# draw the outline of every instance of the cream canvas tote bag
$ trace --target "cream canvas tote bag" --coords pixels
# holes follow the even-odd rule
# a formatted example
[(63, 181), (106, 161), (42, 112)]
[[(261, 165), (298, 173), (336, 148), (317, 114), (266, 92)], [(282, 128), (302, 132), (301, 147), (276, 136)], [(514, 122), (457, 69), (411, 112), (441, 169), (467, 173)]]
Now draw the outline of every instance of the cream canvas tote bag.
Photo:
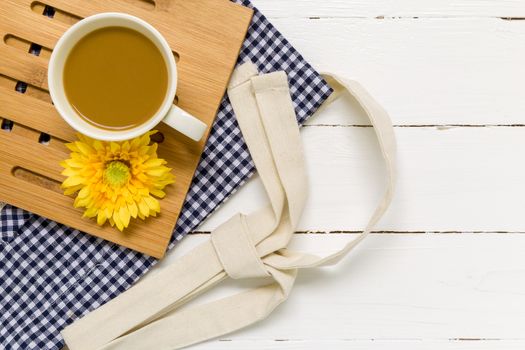
[[(302, 213), (308, 193), (307, 177), (300, 135), (285, 73), (281, 72), (259, 75), (254, 65), (248, 62), (237, 69), (231, 79), (228, 93), (244, 137), (270, 201), (269, 205), (250, 215), (238, 214), (223, 224), (212, 233), (210, 239), (148, 280), (138, 284), (111, 301), (67, 327), (62, 333), (70, 350), (159, 350), (178, 349), (235, 331), (265, 318), (280, 304), (288, 298), (299, 270), (336, 264), (366, 237), (388, 208), (393, 196), (396, 177), (396, 145), (394, 132), (388, 115), (359, 83), (326, 74), (326, 78), (335, 91), (328, 103), (345, 93), (350, 93), (362, 106), (374, 127), (386, 165), (387, 187), (383, 197), (362, 234), (333, 255), (321, 257), (306, 253), (290, 251), (287, 247)], [(178, 310), (180, 306), (226, 279), (266, 278), (271, 282), (261, 287), (213, 302)]]

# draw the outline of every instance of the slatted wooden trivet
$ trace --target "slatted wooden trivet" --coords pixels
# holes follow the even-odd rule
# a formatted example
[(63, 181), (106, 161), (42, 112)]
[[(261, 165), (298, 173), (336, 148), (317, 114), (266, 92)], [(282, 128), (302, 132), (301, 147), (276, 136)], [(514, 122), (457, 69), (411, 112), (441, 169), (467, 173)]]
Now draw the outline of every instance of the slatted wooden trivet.
[(134, 222), (124, 234), (109, 226), (99, 227), (93, 221), (81, 218), (82, 212), (73, 207), (73, 199), (63, 195), (59, 185), (62, 180), (60, 162), (70, 155), (63, 143), (75, 139), (75, 133), (59, 116), (52, 105), (47, 89), (47, 66), (50, 53), (61, 34), (71, 25), (84, 17), (103, 12), (124, 12), (140, 17), (153, 25), (165, 36), (178, 60), (179, 78), (177, 104), (211, 126), (224, 93), (252, 16), (252, 10), (236, 5), (227, 0), (45, 0), (41, 2), (30, 0), (3, 0), (0, 9), (0, 30), (3, 40), (0, 44), (0, 144), (0, 200), (88, 233), (158, 258), (164, 254), (206, 141), (195, 143), (161, 123), (158, 127), (164, 139), (159, 148), (159, 156), (167, 160), (176, 177), (176, 184), (169, 187), (166, 198), (161, 201), (162, 213), (156, 218), (151, 218), (144, 222)]

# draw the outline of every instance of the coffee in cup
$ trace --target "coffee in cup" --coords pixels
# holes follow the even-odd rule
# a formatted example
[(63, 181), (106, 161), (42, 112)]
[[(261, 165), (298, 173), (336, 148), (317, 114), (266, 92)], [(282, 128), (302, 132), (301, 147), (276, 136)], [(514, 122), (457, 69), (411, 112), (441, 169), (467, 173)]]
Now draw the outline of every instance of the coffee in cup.
[(77, 23), (67, 30), (55, 46), (50, 61), (48, 75), (49, 88), (52, 99), (60, 115), (75, 129), (83, 134), (96, 139), (108, 141), (123, 141), (139, 136), (149, 131), (162, 121), (194, 140), (200, 141), (208, 126), (174, 104), (177, 85), (177, 67), (174, 56), (167, 42), (157, 30), (143, 20), (130, 15), (119, 13), (101, 13), (87, 18)]

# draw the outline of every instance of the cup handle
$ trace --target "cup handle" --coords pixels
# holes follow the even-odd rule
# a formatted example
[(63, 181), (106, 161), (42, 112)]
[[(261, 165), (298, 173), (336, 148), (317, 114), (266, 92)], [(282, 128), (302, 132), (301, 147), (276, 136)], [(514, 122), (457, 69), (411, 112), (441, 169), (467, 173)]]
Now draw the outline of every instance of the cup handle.
[(178, 131), (195, 141), (200, 141), (204, 135), (207, 129), (207, 125), (198, 119), (177, 106), (173, 105), (163, 121), (165, 123), (174, 129)]

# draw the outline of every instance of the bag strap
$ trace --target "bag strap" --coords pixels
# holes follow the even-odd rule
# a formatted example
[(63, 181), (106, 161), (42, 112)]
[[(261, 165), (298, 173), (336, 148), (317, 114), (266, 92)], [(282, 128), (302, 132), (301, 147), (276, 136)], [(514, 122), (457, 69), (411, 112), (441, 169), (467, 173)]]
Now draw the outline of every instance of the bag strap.
[[(387, 114), (358, 83), (325, 75), (335, 90), (333, 100), (346, 90), (358, 100), (374, 125), (388, 172), (388, 184), (386, 193), (363, 233), (337, 253), (323, 258), (286, 249), (303, 210), (308, 190), (301, 140), (286, 75), (280, 72), (258, 76), (254, 64), (244, 64), (233, 73), (228, 92), (244, 137), (270, 200), (270, 205), (250, 215), (236, 215), (214, 231), (211, 239), (149, 279), (139, 283), (113, 300), (69, 326), (62, 333), (70, 350), (102, 350), (177, 349), (238, 330), (265, 318), (281, 303), (285, 301), (291, 291), (299, 269), (335, 264), (362, 241), (385, 212), (393, 196), (395, 180), (395, 136)], [(270, 277), (272, 282), (262, 287), (206, 304), (177, 310), (183, 304), (228, 277), (237, 279)]]
[(376, 208), (367, 225), (363, 232), (355, 239), (348, 243), (344, 248), (329, 256), (322, 258), (301, 254), (299, 260), (290, 266), (287, 261), (283, 261), (279, 266), (281, 268), (306, 268), (326, 266), (337, 264), (343, 258), (369, 234), (382, 217), (388, 208), (394, 196), (397, 179), (397, 145), (394, 130), (390, 118), (387, 113), (383, 108), (364, 88), (361, 84), (353, 80), (344, 79), (330, 73), (323, 73), (323, 78), (333, 87), (334, 92), (325, 103), (321, 111), (343, 95), (344, 93), (348, 93), (356, 99), (367, 115), (374, 129), (386, 167), (386, 173), (387, 187), (382, 199)]

